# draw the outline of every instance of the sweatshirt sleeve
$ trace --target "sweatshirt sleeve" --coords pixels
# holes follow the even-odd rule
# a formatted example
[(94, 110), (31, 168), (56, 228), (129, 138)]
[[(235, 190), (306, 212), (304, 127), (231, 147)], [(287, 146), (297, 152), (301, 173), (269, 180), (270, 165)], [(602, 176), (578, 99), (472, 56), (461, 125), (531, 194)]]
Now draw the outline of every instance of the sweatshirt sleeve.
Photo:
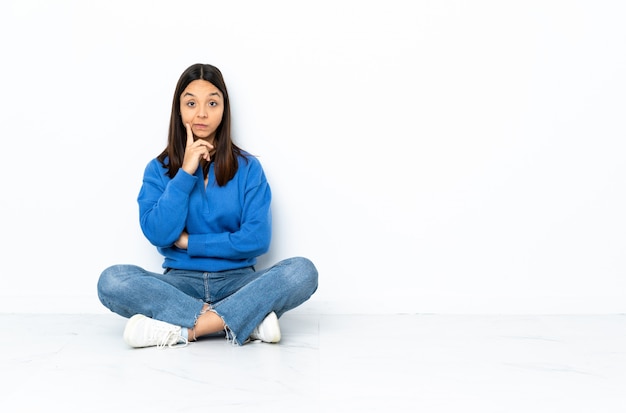
[(141, 229), (149, 242), (158, 247), (170, 247), (177, 241), (185, 227), (186, 218), (188, 212), (189, 196), (198, 178), (187, 173), (181, 169), (171, 181), (166, 174), (166, 171), (156, 159), (147, 165), (144, 173), (143, 182), (138, 197)]
[(239, 185), (243, 187), (242, 213), (240, 227), (235, 231), (204, 234), (189, 234), (188, 254), (193, 257), (208, 257), (239, 260), (257, 257), (267, 252), (270, 246), (272, 221), (270, 205), (271, 201), (271, 190), (258, 160), (249, 159), (250, 167), (242, 171), (245, 175)]

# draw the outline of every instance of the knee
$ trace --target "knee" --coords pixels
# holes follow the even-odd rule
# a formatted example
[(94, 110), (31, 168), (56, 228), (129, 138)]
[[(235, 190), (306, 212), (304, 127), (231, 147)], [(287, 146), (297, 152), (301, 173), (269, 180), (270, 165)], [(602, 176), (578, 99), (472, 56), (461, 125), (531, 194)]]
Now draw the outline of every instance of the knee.
[(97, 292), (99, 297), (101, 301), (107, 296), (111, 294), (112, 290), (116, 290), (114, 286), (117, 284), (117, 274), (119, 273), (116, 266), (112, 266), (107, 268), (101, 273), (97, 283)]
[(129, 270), (135, 266), (123, 265), (114, 265), (105, 269), (100, 276), (97, 283), (97, 291), (101, 302), (105, 297), (114, 295), (122, 288), (126, 277), (130, 272)]
[(317, 289), (318, 283), (318, 271), (312, 261), (304, 257), (295, 257), (288, 260), (293, 270), (292, 272), (294, 281), (302, 288), (308, 289), (311, 294)]

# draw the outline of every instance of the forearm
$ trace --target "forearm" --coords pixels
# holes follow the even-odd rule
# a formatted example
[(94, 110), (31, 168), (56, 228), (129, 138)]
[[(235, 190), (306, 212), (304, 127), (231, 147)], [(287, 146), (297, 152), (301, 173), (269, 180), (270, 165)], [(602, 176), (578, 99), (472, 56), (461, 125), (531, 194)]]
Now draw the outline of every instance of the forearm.
[(188, 235), (188, 240), (187, 251), (190, 256), (232, 259), (245, 259), (262, 255), (268, 251), (270, 244), (271, 238), (269, 226), (264, 228), (258, 227), (254, 230), (245, 229), (234, 233), (208, 234), (192, 234)]
[(140, 211), (140, 225), (145, 236), (153, 245), (165, 247), (173, 245), (179, 238), (185, 227), (188, 212), (189, 194), (197, 178), (184, 173), (179, 173), (175, 179), (169, 181), (165, 187), (161, 188), (158, 181), (145, 178), (138, 200)]

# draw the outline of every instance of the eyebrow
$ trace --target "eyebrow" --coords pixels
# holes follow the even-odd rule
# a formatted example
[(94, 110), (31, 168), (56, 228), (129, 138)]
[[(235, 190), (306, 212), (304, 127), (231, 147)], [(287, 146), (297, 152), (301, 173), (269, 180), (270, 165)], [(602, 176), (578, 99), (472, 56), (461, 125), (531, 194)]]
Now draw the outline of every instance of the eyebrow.
[[(190, 96), (192, 97), (196, 97), (195, 95), (189, 92), (186, 92), (182, 97)], [(213, 92), (208, 95), (210, 96), (216, 96), (221, 97), (220, 93), (218, 92)]]

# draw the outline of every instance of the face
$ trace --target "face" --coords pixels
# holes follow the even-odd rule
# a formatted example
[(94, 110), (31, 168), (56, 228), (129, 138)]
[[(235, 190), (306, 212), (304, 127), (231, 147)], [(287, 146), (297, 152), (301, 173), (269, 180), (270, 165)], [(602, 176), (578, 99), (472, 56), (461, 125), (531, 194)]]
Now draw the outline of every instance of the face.
[(224, 108), (224, 103), (222, 93), (210, 82), (203, 80), (193, 80), (185, 89), (182, 93), (180, 99), (180, 109), (183, 126), (187, 123), (190, 125), (195, 139), (203, 139), (213, 143), (216, 131), (221, 122)]

